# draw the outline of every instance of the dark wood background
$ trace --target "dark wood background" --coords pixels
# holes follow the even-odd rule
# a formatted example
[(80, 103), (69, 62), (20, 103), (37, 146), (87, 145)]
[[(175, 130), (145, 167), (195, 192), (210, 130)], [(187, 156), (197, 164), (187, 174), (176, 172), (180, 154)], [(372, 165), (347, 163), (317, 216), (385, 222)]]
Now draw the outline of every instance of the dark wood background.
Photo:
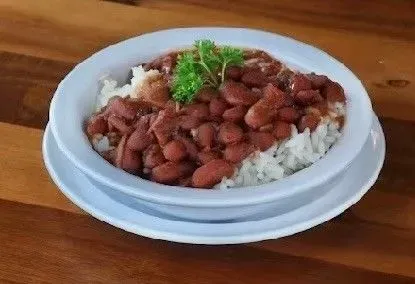
[[(347, 0), (335, 1), (282, 0), (228, 1), (178, 0), (127, 0), (109, 1), (87, 0), (0, 0), (0, 196), (0, 283), (278, 283), (415, 283), (415, 21), (415, 1), (372, 0), (368, 1)], [(324, 49), (342, 61), (361, 78), (371, 96), (374, 107), (382, 122), (387, 140), (387, 154), (384, 168), (376, 185), (360, 202), (338, 218), (301, 234), (281, 239), (250, 244), (214, 247), (179, 244), (148, 239), (124, 232), (94, 219), (77, 208), (62, 195), (51, 181), (42, 162), (40, 144), (47, 117), (49, 102), (58, 83), (73, 66), (100, 48), (135, 35), (166, 28), (192, 26), (214, 26), (218, 25), (251, 27), (284, 34)]]

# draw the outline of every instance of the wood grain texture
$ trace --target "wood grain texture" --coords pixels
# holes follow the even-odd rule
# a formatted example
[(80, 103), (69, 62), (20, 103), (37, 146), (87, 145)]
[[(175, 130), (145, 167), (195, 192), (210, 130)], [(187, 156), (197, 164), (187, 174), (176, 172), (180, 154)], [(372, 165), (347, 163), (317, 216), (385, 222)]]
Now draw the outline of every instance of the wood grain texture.
[(202, 246), (177, 244), (147, 239), (123, 232), (86, 216), (71, 214), (63, 211), (33, 206), (22, 206), (12, 202), (0, 201), (0, 227), (8, 228), (7, 232), (0, 230), (0, 240), (3, 244), (0, 259), (0, 279), (28, 283), (44, 282), (51, 283), (180, 283), (250, 283), (254, 280), (259, 283), (273, 283), (277, 281), (283, 283), (347, 283), (365, 280), (370, 283), (413, 283), (413, 278), (352, 267), (305, 257), (293, 256), (259, 247), (245, 246)]
[[(381, 0), (359, 1), (352, 0), (332, 1), (317, 0), (279, 1), (264, 0), (214, 1), (192, 0), (20, 0), (1, 0), (0, 5), (0, 148), (0, 257), (0, 283), (277, 283), (415, 283), (415, 151), (415, 56), (415, 1), (405, 0), (397, 1)], [(178, 244), (147, 239), (125, 232), (93, 219), (67, 200), (51, 181), (43, 165), (41, 153), (41, 140), (48, 117), (49, 102), (60, 80), (79, 62), (100, 48), (132, 36), (165, 28), (212, 25), (251, 27), (284, 34), (322, 48), (342, 61), (360, 77), (368, 90), (385, 132), (387, 145), (385, 165), (376, 184), (362, 200), (337, 218), (306, 232), (287, 238), (244, 245), (214, 247)]]

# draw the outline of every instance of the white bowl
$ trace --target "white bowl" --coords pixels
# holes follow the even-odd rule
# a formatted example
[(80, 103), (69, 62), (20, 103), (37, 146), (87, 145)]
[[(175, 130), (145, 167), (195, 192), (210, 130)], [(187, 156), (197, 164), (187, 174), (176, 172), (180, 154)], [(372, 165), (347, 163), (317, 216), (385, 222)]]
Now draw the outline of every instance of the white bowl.
[[(83, 172), (97, 183), (122, 192), (162, 212), (191, 219), (220, 220), (240, 217), (255, 214), (268, 205), (273, 206), (287, 203), (279, 201), (299, 199), (296, 206), (300, 206), (319, 195), (317, 189), (324, 191), (329, 182), (344, 171), (361, 150), (368, 136), (372, 121), (372, 109), (370, 100), (365, 89), (357, 77), (344, 65), (324, 52), (311, 46), (283, 36), (261, 31), (238, 28), (185, 28), (166, 30), (139, 36), (108, 47), (96, 53), (75, 67), (58, 86), (50, 107), (50, 123), (53, 134), (61, 151)], [(95, 100), (100, 88), (99, 79), (108, 74), (120, 81), (125, 81), (132, 66), (145, 62), (167, 51), (190, 46), (196, 39), (213, 39), (217, 44), (223, 44), (262, 49), (279, 59), (290, 67), (300, 71), (314, 72), (327, 75), (331, 79), (340, 83), (345, 90), (347, 98), (347, 117), (342, 136), (323, 158), (311, 166), (288, 177), (262, 186), (239, 188), (225, 191), (215, 190), (196, 190), (188, 188), (158, 184), (129, 174), (109, 164), (92, 149), (83, 128), (84, 122), (92, 113)], [(198, 209), (202, 214), (195, 214)]]

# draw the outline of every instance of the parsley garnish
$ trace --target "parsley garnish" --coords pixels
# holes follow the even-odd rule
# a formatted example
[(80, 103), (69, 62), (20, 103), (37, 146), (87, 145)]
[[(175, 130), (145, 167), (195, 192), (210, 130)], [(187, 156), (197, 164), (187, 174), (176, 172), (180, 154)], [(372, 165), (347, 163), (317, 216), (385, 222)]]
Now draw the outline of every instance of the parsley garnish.
[(173, 98), (177, 101), (183, 103), (188, 103), (192, 101), (196, 93), (204, 86), (208, 86), (218, 88), (220, 84), (224, 81), (225, 71), (226, 67), (234, 65), (243, 65), (243, 53), (241, 49), (239, 49), (227, 46), (221, 47), (217, 47), (213, 41), (207, 40), (197, 40), (194, 45), (194, 49), (183, 53), (179, 56), (177, 64), (174, 71), (173, 84), (172, 83)]

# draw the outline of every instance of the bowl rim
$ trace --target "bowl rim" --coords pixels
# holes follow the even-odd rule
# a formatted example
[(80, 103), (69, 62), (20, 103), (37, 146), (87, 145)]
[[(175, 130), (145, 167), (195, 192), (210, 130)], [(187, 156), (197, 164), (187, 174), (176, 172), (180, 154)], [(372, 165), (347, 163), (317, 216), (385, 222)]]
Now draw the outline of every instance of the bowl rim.
[[(340, 62), (320, 49), (293, 39), (273, 33), (254, 29), (219, 27), (195, 27), (191, 28), (168, 29), (140, 35), (109, 46), (95, 53), (74, 67), (60, 83), (52, 99), (49, 113), (52, 132), (60, 149), (71, 162), (85, 174), (98, 182), (134, 197), (161, 204), (203, 207), (214, 207), (252, 205), (269, 202), (303, 192), (317, 187), (344, 171), (361, 150), (369, 134), (372, 118), (372, 107), (368, 94), (359, 79), (345, 66)], [(243, 34), (276, 39), (293, 44), (323, 57), (332, 64), (341, 69), (351, 79), (358, 89), (361, 97), (360, 102), (365, 112), (360, 122), (353, 127), (359, 126), (366, 135), (362, 137), (354, 138), (350, 141), (340, 138), (342, 146), (338, 140), (326, 155), (311, 166), (283, 179), (262, 185), (251, 187), (245, 187), (228, 190), (200, 190), (177, 186), (169, 186), (156, 183), (131, 175), (111, 165), (104, 160), (89, 146), (93, 152), (103, 161), (98, 165), (108, 171), (118, 176), (116, 180), (92, 167), (85, 157), (80, 157), (72, 147), (66, 143), (59, 126), (59, 104), (74, 75), (84, 68), (114, 51), (129, 45), (146, 37), (159, 36), (172, 33), (177, 36), (181, 33), (192, 33), (219, 33), (223, 32)], [(350, 120), (346, 119), (344, 129), (350, 130)], [(334, 157), (334, 154), (343, 154), (341, 159)], [(348, 102), (347, 107), (348, 115), (352, 107)], [(133, 177), (136, 184), (132, 183), (131, 177)], [(85, 135), (82, 128), (81, 126), (82, 135)], [(288, 190), (283, 186), (290, 186)], [(323, 173), (320, 169), (326, 169)], [(329, 163), (335, 161), (334, 165)], [(350, 148), (351, 143), (354, 147)], [(299, 182), (302, 178), (303, 182)]]

